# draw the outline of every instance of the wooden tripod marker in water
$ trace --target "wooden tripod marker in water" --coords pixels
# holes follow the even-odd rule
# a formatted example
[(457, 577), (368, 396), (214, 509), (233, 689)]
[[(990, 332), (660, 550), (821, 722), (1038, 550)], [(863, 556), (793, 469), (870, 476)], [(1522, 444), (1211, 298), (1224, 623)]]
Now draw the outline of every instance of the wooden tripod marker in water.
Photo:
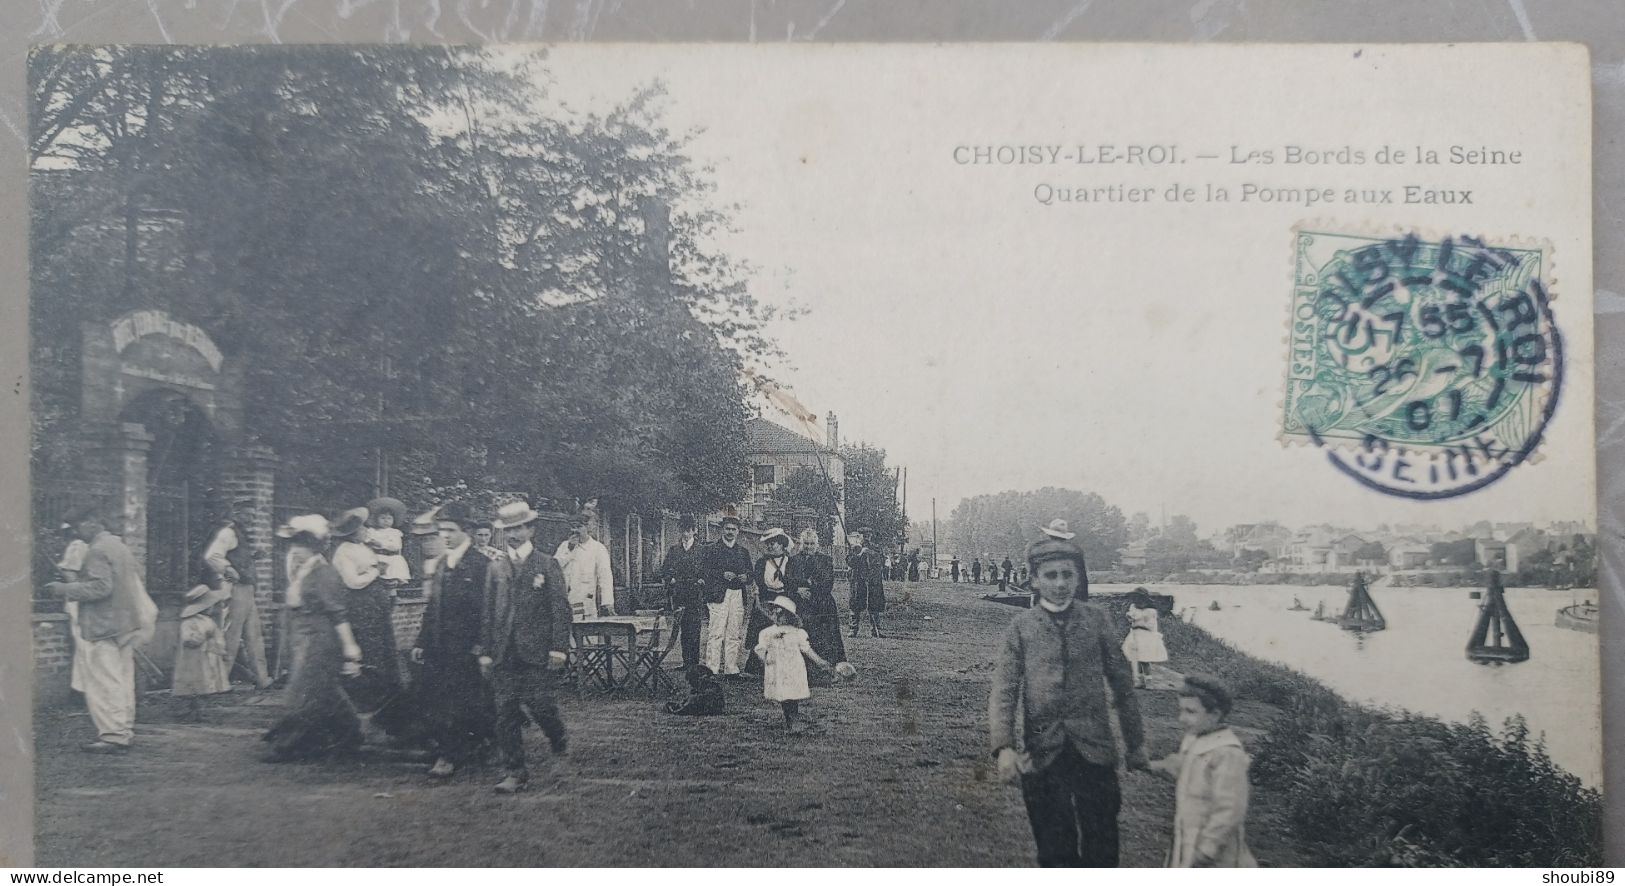
[(1530, 656), (1530, 649), (1505, 602), (1504, 591), (1499, 573), (1492, 571), (1476, 625), (1469, 641), (1466, 652), (1468, 659), (1480, 663), (1516, 663), (1526, 661)]
[(1350, 597), (1343, 613), (1336, 621), (1345, 630), (1364, 632), (1380, 631), (1386, 629), (1386, 621), (1368, 591), (1363, 572), (1356, 572), (1350, 592)]

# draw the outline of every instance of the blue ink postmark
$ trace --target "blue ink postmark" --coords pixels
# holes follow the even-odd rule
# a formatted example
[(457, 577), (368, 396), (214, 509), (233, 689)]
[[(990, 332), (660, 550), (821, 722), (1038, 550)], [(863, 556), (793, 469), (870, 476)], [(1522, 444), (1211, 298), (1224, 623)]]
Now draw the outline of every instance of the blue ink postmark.
[(1421, 501), (1459, 496), (1492, 484), (1534, 454), (1557, 405), (1563, 377), (1563, 343), (1551, 309), (1549, 250), (1543, 248), (1491, 242), (1471, 236), (1424, 239), (1413, 232), (1385, 238), (1302, 228), (1295, 232), (1294, 279), (1287, 373), (1280, 434), (1283, 442), (1305, 441), (1321, 447), (1334, 467), (1371, 489)]

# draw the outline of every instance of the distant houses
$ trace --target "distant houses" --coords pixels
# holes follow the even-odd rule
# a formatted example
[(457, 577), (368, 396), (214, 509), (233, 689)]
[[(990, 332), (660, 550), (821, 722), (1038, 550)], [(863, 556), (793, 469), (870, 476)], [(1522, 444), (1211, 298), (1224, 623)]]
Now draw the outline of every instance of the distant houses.
[[(1570, 520), (1541, 527), (1529, 522), (1479, 522), (1460, 530), (1415, 524), (1386, 525), (1370, 531), (1320, 524), (1293, 530), (1274, 522), (1239, 524), (1224, 531), (1213, 543), (1232, 555), (1236, 569), (1269, 573), (1394, 573), (1481, 568), (1512, 574), (1579, 567), (1570, 551), (1578, 550), (1588, 556), (1595, 550), (1596, 536), (1585, 524)], [(1133, 570), (1145, 566), (1145, 544), (1125, 546), (1120, 559), (1122, 569)]]

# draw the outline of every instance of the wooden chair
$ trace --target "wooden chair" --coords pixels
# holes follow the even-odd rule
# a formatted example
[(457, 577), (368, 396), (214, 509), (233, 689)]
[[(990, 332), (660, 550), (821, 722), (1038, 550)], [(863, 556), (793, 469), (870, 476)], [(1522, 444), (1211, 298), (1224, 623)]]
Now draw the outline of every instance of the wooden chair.
[[(623, 688), (623, 681), (630, 678), (633, 668), (633, 655), (636, 649), (636, 631), (632, 624), (612, 622), (587, 622), (572, 624), (572, 636), (576, 659), (575, 674), (578, 692), (591, 687), (607, 692)], [(616, 675), (617, 666), (627, 677), (618, 679)]]
[[(648, 642), (637, 647), (631, 666), (632, 689), (647, 689), (651, 695), (676, 692), (677, 686), (663, 665), (665, 661), (675, 647), (680, 635), (678, 614), (659, 616), (652, 631), (648, 632)], [(662, 644), (662, 632), (666, 634)]]

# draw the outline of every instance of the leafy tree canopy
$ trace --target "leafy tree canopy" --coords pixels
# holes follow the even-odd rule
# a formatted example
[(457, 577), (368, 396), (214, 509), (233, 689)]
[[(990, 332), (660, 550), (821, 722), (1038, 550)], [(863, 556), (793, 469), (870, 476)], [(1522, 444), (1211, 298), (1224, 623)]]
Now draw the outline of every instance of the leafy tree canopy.
[(354, 498), (370, 492), (372, 449), (391, 453), (398, 496), (462, 481), (546, 497), (598, 498), (610, 507), (703, 509), (735, 499), (743, 485), (745, 401), (739, 368), (777, 356), (761, 329), (772, 314), (749, 293), (750, 268), (712, 245), (731, 221), (714, 202), (709, 176), (686, 156), (689, 133), (673, 133), (661, 120), (659, 86), (645, 88), (606, 113), (584, 116), (543, 113), (549, 102), (536, 72), (497, 65), (479, 48), (423, 47), (41, 47), (30, 55), (35, 458), (44, 472), (72, 470), (81, 322), (104, 322), (135, 308), (161, 308), (205, 330), (246, 370), (247, 430), (276, 449), (307, 487)]

